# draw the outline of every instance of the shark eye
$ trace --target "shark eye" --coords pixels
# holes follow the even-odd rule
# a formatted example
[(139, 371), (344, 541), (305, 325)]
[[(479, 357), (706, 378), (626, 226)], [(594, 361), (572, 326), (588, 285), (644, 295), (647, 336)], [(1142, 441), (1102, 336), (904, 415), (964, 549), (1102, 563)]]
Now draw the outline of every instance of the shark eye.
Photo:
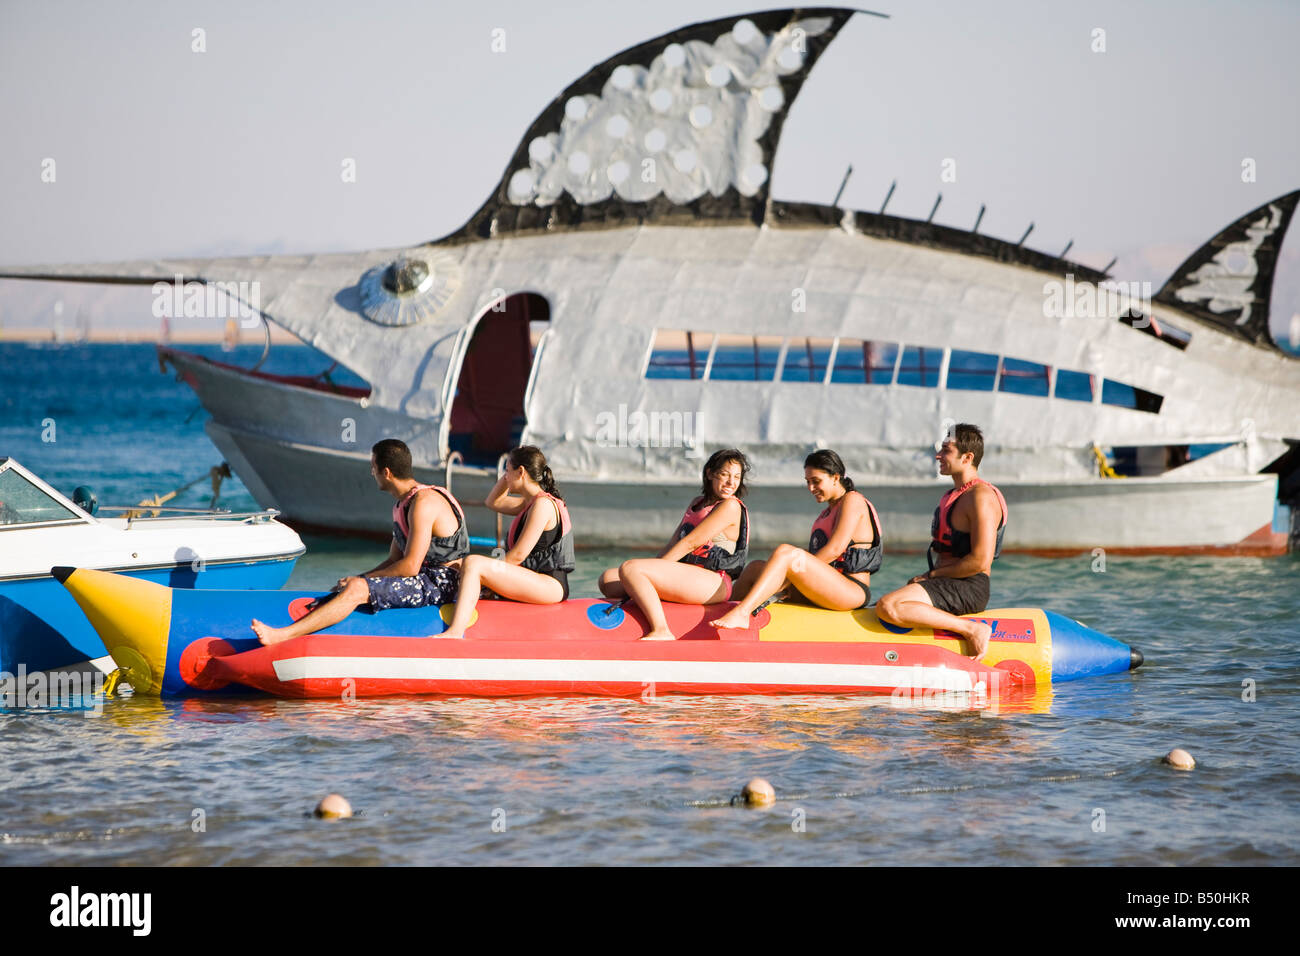
[(459, 287), (459, 269), (457, 261), (452, 256), (424, 251), (399, 256), (392, 261), (372, 268), (362, 276), (359, 285), (362, 312), (370, 321), (389, 326), (405, 326), (417, 324), (437, 314), (454, 295)]
[(382, 284), (384, 289), (394, 295), (406, 295), (426, 291), (433, 281), (427, 262), (417, 259), (402, 258), (393, 262), (383, 271)]

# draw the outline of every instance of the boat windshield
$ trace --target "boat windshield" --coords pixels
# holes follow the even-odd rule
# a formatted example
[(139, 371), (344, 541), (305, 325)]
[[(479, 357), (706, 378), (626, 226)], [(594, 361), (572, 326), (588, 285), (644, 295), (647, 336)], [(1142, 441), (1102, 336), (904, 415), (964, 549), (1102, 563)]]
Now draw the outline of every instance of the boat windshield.
[(72, 511), (13, 469), (7, 468), (0, 471), (0, 527), (75, 520), (80, 521), (85, 520), (82, 516)]

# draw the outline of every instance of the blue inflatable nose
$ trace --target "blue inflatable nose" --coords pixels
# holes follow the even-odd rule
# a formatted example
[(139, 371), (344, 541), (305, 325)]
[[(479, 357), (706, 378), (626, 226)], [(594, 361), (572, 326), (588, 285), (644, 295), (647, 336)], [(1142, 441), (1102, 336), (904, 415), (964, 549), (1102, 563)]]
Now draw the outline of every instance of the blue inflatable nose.
[(1141, 653), (1123, 643), (1085, 626), (1077, 621), (1049, 611), (1044, 611), (1051, 627), (1052, 643), (1052, 678), (1054, 683), (1085, 677), (1126, 672), (1138, 666), (1143, 660)]

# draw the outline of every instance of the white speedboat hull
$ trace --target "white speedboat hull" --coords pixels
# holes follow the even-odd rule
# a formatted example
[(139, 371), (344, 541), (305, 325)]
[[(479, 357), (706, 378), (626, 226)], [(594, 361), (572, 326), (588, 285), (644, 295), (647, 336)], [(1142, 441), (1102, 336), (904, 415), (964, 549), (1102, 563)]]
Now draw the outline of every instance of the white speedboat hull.
[(223, 513), (157, 517), (93, 517), (11, 459), (0, 459), (0, 478), (6, 482), (0, 503), (11, 505), (0, 522), (0, 681), (22, 673), (81, 667), (106, 657), (106, 651), (88, 619), (49, 573), (51, 568), (76, 560), (100, 570), (112, 571), (177, 588), (202, 589), (275, 589), (284, 585), (304, 547), (296, 532), (275, 520), (273, 511), (239, 516)]

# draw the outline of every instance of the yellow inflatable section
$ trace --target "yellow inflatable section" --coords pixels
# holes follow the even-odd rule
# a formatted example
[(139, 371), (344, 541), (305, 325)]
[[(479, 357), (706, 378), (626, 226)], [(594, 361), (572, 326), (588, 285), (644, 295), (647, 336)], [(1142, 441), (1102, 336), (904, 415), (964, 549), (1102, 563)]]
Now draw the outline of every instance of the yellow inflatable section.
[[(841, 612), (801, 605), (778, 603), (767, 607), (772, 619), (759, 633), (760, 641), (901, 644), (934, 646), (965, 656), (971, 653), (968, 643), (960, 637), (938, 636), (929, 628), (906, 629), (881, 623), (874, 609)], [(981, 662), (993, 666), (1005, 661), (1022, 661), (1033, 671), (1040, 687), (1050, 685), (1052, 656), (1051, 627), (1043, 610), (1035, 608), (988, 609), (980, 615), (967, 615), (971, 620), (983, 620), (995, 627), (988, 652)]]

